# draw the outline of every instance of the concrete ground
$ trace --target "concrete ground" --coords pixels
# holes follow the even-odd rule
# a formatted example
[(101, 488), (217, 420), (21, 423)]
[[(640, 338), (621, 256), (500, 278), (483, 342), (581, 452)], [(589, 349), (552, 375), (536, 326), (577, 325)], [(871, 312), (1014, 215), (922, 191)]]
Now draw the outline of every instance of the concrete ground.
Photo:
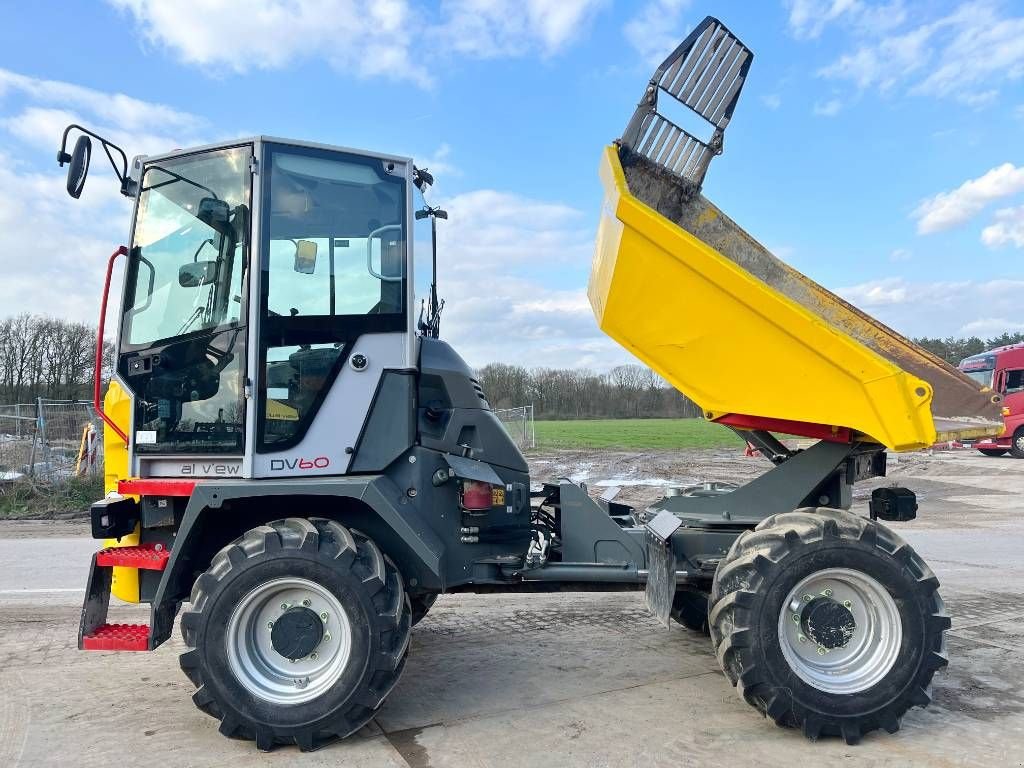
[[(92, 543), (82, 525), (0, 523), (0, 766), (107, 766), (122, 763), (173, 766), (491, 766), (793, 766), (802, 764), (864, 766), (1024, 766), (1024, 616), (1024, 461), (986, 458), (966, 451), (908, 458), (890, 467), (890, 477), (920, 492), (921, 518), (898, 528), (937, 571), (954, 627), (949, 636), (950, 667), (936, 677), (932, 707), (909, 712), (898, 735), (874, 734), (853, 748), (833, 739), (814, 744), (763, 719), (739, 698), (719, 670), (708, 640), (679, 628), (665, 629), (647, 616), (640, 594), (570, 594), (554, 596), (445, 596), (414, 631), (413, 648), (404, 676), (371, 725), (347, 741), (307, 755), (288, 747), (263, 755), (249, 743), (226, 740), (190, 701), (191, 685), (178, 668), (179, 636), (152, 654), (79, 653), (75, 648), (78, 616)], [(125, 607), (112, 615), (130, 621), (139, 609)], [(630, 474), (619, 464), (614, 477)]]

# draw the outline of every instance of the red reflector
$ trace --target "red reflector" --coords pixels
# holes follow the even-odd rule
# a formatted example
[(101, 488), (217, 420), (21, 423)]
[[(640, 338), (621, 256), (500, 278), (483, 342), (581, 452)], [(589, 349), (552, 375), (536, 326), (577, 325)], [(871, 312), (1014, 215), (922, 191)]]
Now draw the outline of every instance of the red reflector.
[(492, 506), (492, 487), (488, 482), (465, 480), (462, 483), (462, 505), (465, 510), (482, 511), (489, 510)]

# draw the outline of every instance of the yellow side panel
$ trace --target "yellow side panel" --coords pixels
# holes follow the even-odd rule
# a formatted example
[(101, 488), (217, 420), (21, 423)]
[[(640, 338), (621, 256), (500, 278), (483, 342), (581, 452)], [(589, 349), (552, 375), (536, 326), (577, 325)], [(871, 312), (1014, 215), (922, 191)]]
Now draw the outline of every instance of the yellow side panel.
[(932, 446), (937, 436), (930, 408), (933, 391), (930, 384), (908, 373), (762, 281), (632, 196), (628, 190), (615, 147), (606, 149), (601, 169), (605, 195), (588, 295), (600, 328), (701, 406), (710, 419), (733, 413), (852, 428), (897, 451)]
[[(104, 429), (104, 466), (105, 494), (117, 491), (118, 481), (129, 477), (129, 462), (128, 447), (118, 434), (105, 424)], [(104, 400), (104, 412), (127, 434), (130, 428), (132, 400), (115, 379), (109, 385)], [(113, 567), (111, 593), (123, 601), (139, 603), (139, 589), (138, 570), (133, 568)], [(104, 541), (103, 547), (135, 545), (139, 543), (139, 532), (137, 527), (135, 532), (120, 539), (109, 539)]]

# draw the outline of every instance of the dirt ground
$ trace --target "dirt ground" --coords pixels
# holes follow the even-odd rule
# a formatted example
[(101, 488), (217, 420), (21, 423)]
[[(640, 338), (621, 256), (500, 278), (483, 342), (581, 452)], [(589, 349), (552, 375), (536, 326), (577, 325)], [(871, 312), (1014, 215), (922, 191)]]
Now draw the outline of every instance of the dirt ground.
[[(500, 596), (445, 595), (415, 631), (405, 675), (370, 726), (350, 740), (308, 755), (289, 748), (262, 755), (249, 743), (226, 740), (190, 701), (191, 687), (176, 663), (183, 646), (178, 636), (152, 654), (81, 653), (75, 649), (78, 617), (92, 542), (82, 523), (3, 523), (0, 534), (0, 766), (107, 766), (120, 762), (158, 762), (163, 766), (400, 766), (416, 768), (479, 766), (791, 766), (805, 763), (859, 766), (1024, 766), (1024, 461), (992, 459), (966, 451), (905, 456), (890, 462), (888, 482), (906, 484), (920, 493), (919, 520), (896, 526), (937, 571), (954, 625), (949, 635), (950, 667), (936, 677), (932, 707), (909, 712), (898, 735), (874, 734), (853, 748), (834, 738), (811, 744), (798, 734), (775, 727), (746, 705), (720, 672), (707, 639), (679, 628), (665, 629), (648, 617), (639, 593)], [(707, 480), (740, 481), (764, 470), (767, 463), (732, 450), (645, 454), (561, 452), (530, 457), (537, 477), (572, 475), (598, 493), (609, 483), (622, 486), (619, 499), (641, 504), (659, 497), (663, 485)], [(117, 607), (112, 620), (139, 620), (138, 607)], [(857, 492), (859, 510), (872, 486)]]

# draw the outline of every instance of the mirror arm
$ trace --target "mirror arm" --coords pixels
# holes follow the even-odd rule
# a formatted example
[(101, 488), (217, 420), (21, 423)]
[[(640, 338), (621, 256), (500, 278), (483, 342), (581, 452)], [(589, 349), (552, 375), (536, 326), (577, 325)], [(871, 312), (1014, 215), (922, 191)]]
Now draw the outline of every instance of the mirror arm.
[[(72, 130), (77, 130), (98, 140), (102, 145), (114, 172), (120, 182), (122, 194), (130, 197), (134, 196), (131, 180), (128, 175), (128, 157), (122, 148), (94, 132), (77, 124), (70, 124), (65, 129), (62, 136), (61, 146), (57, 156), (58, 166), (62, 167), (72, 159), (70, 154), (66, 150), (68, 138)], [(111, 151), (115, 151), (120, 157), (120, 167)]]

